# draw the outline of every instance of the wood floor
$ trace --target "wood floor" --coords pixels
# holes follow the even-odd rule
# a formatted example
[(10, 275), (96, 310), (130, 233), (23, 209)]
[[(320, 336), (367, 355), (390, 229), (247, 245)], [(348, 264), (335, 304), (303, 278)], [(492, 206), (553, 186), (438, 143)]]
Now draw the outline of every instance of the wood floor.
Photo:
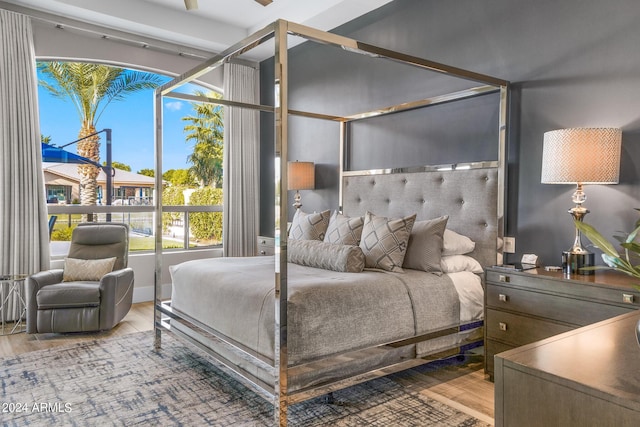
[[(437, 400), (488, 423), (493, 424), (494, 408), (494, 385), (486, 379), (483, 370), (482, 358), (478, 357), (461, 364), (453, 364), (437, 369), (431, 369), (423, 367), (406, 371), (390, 376), (390, 378), (431, 398)], [(28, 352), (46, 349), (62, 345), (102, 338), (112, 337), (140, 331), (150, 331), (153, 327), (153, 304), (149, 302), (134, 304), (131, 310), (121, 323), (110, 331), (90, 334), (19, 334), (0, 336), (0, 357), (10, 357)]]

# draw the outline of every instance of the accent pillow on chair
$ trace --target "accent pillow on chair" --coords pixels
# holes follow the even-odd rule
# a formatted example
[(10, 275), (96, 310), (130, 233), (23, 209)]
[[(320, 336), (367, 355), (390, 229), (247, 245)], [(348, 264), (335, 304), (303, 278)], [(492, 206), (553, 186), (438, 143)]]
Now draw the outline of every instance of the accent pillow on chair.
[(84, 259), (66, 258), (63, 271), (63, 282), (78, 281), (99, 281), (103, 276), (112, 271), (117, 257), (111, 257), (111, 258), (91, 260), (89, 259)]
[(134, 282), (134, 274), (132, 269), (127, 267), (129, 239), (129, 230), (127, 224), (107, 223), (84, 223), (78, 225), (73, 232), (68, 257), (65, 261), (65, 270), (61, 269), (39, 272), (26, 279), (27, 333), (48, 333), (85, 332), (111, 329), (125, 317), (131, 307)]

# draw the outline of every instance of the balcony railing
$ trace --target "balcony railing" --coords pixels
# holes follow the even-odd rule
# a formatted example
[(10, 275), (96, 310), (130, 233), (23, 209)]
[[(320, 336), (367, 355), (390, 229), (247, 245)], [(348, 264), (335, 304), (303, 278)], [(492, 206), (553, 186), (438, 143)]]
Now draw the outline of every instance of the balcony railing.
[[(104, 222), (120, 222), (128, 224), (131, 232), (130, 241), (130, 251), (153, 251), (155, 247), (154, 231), (155, 227), (154, 206), (150, 205), (131, 206), (127, 205), (95, 206), (65, 205), (48, 205), (48, 214), (57, 216), (51, 235), (52, 247), (52, 253), (57, 252), (53, 250), (53, 246), (65, 246), (61, 242), (70, 241), (72, 229), (79, 223), (85, 220), (86, 215), (94, 215), (93, 221)], [(179, 250), (208, 248), (221, 246), (222, 222), (222, 205), (193, 206), (163, 206), (163, 250)]]

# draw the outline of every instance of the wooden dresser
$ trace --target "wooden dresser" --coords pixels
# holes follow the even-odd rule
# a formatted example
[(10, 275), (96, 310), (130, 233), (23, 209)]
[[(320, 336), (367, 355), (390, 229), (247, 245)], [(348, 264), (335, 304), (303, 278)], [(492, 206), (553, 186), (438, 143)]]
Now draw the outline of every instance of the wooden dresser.
[(258, 236), (258, 255), (265, 256), (274, 255), (275, 251), (275, 242), (274, 238), (270, 237)]
[(569, 278), (564, 277), (563, 272), (547, 272), (542, 268), (520, 272), (494, 268), (486, 268), (485, 310), (485, 371), (493, 380), (494, 372), (494, 355), (511, 349), (606, 319), (614, 317), (640, 308), (640, 292), (632, 286), (639, 282), (619, 272), (599, 270), (593, 275), (574, 275)]
[(495, 427), (533, 427), (544, 426), (579, 427), (590, 426), (635, 427), (640, 425), (640, 348), (635, 337), (635, 327), (640, 318), (640, 310), (632, 312), (502, 353), (495, 359)]

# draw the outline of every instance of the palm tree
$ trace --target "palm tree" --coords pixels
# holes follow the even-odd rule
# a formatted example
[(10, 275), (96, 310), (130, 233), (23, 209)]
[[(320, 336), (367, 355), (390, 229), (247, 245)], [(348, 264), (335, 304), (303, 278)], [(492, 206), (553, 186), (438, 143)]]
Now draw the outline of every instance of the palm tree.
[[(147, 89), (153, 89), (164, 82), (160, 75), (135, 71), (93, 63), (61, 62), (38, 62), (38, 69), (49, 78), (38, 83), (54, 96), (64, 100), (69, 100), (73, 103), (81, 123), (78, 138), (87, 138), (78, 142), (77, 149), (78, 154), (99, 163), (99, 154), (100, 140), (99, 135), (95, 135), (97, 122), (107, 106), (113, 101), (123, 100), (128, 94)], [(99, 171), (98, 167), (87, 164), (77, 166), (80, 175), (81, 197), (81, 205), (96, 205), (96, 190), (97, 186), (96, 181)]]
[(200, 182), (202, 186), (206, 186), (210, 185), (215, 188), (222, 183), (223, 161), (223, 148), (222, 144), (210, 144), (206, 142), (199, 142), (194, 147), (193, 153), (188, 156), (186, 160), (192, 164), (189, 170), (194, 177)]
[[(184, 117), (181, 119), (192, 123), (184, 126), (187, 141), (195, 141), (193, 152), (186, 160), (192, 164), (190, 171), (203, 186), (221, 187), (223, 171), (223, 111), (221, 106), (208, 103), (193, 102), (192, 107), (197, 115)], [(207, 93), (197, 90), (194, 95), (220, 99), (221, 95), (214, 92)]]

